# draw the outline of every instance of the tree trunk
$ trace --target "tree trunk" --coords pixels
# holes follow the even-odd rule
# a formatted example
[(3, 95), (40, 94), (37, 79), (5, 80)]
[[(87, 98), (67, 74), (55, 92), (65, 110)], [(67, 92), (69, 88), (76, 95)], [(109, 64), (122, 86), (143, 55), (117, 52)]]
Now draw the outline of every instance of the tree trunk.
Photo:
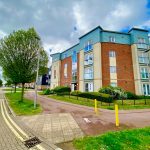
[(16, 88), (17, 84), (15, 82), (15, 86), (14, 93), (16, 93)]
[(21, 98), (21, 102), (23, 102), (24, 94), (24, 87), (25, 83), (22, 83), (22, 89)]

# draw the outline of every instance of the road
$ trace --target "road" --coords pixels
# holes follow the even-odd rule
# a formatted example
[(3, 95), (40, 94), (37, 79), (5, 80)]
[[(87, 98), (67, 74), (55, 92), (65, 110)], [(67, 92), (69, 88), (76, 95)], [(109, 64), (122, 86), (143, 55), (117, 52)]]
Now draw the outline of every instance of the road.
[[(94, 109), (86, 106), (82, 106), (65, 102), (60, 101), (49, 98), (45, 96), (38, 96), (38, 101), (41, 105), (43, 109), (43, 113), (45, 114), (60, 113), (70, 113), (76, 121), (77, 122), (79, 126), (86, 135), (95, 135), (103, 133), (110, 130), (118, 130), (126, 128), (134, 128), (141, 127), (150, 126), (150, 109), (136, 110), (120, 110), (119, 113), (120, 127), (115, 127), (115, 114), (114, 110), (112, 110), (100, 109), (98, 115), (94, 114)], [(34, 93), (30, 92), (27, 92), (26, 95), (27, 98), (34, 99)]]

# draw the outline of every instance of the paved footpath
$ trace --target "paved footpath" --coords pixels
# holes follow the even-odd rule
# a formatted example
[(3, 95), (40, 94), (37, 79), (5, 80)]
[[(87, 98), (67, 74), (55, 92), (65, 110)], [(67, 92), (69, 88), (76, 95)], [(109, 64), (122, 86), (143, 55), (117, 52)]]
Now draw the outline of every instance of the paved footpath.
[[(4, 96), (2, 91), (0, 89), (0, 150), (29, 150), (25, 145), (25, 140), (29, 140), (31, 138), (36, 136), (37, 137), (37, 135), (34, 135), (32, 131), (30, 134), (30, 130), (28, 130), (25, 126), (21, 126), (24, 124), (20, 124), (18, 120), (12, 116), (11, 117), (10, 112), (4, 100)], [(31, 148), (30, 149), (31, 150), (61, 150), (56, 146), (52, 144), (46, 142), (40, 137), (38, 137), (41, 141), (41, 143)]]
[[(115, 127), (115, 114), (114, 110), (110, 110), (102, 109), (98, 110), (101, 112), (97, 115), (95, 115), (94, 112), (93, 108), (85, 106), (78, 105), (60, 101), (49, 98), (45, 96), (38, 96), (38, 100), (41, 105), (43, 109), (43, 113), (45, 114), (62, 113), (70, 113), (76, 121), (84, 133), (84, 134), (89, 135), (95, 135), (106, 132), (106, 131), (111, 130), (118, 130), (126, 128), (132, 128), (150, 126), (150, 109), (136, 110), (119, 110), (120, 127)], [(30, 92), (27, 92), (25, 96), (31, 99), (34, 99), (34, 93)]]

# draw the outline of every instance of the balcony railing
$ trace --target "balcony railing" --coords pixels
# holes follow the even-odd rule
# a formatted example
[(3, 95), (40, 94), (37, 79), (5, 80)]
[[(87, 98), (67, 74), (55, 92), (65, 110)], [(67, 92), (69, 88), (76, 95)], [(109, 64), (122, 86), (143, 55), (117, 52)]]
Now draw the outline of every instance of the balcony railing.
[(149, 79), (149, 73), (141, 73), (141, 79)]
[(84, 75), (84, 79), (93, 79), (93, 73), (85, 73)]
[(84, 65), (92, 65), (93, 64), (93, 60), (85, 60), (84, 63)]
[(147, 57), (140, 57), (139, 55), (139, 63), (149, 64), (149, 58)]
[(148, 45), (143, 43), (138, 43), (137, 46), (137, 48), (142, 49), (147, 49), (148, 47)]

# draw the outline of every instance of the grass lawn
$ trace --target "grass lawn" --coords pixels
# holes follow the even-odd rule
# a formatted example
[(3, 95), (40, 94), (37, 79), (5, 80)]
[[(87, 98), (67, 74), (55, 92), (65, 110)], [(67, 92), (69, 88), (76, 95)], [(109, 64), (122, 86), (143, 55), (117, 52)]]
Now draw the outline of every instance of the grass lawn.
[[(143, 109), (150, 108), (150, 98), (149, 100), (147, 99), (146, 101), (147, 105), (145, 105), (145, 100), (143, 99), (139, 100), (136, 100), (135, 102), (135, 106), (134, 104), (134, 100), (124, 100), (123, 104), (124, 103), (122, 106), (122, 102), (121, 100), (117, 100), (118, 106), (119, 104), (119, 109)], [(69, 96), (60, 96), (54, 95), (50, 95), (47, 97), (52, 98), (58, 100), (72, 103), (82, 105), (93, 107), (94, 107), (94, 102), (93, 100), (79, 97), (78, 98), (74, 96), (70, 96), (70, 99)], [(110, 105), (107, 103), (102, 102), (104, 103), (102, 103), (98, 101), (98, 107), (101, 108), (113, 110), (114, 109), (114, 105), (112, 102)]]
[[(10, 91), (14, 92), (14, 88), (3, 88), (3, 91), (9, 91), (12, 92)], [(16, 88), (16, 91), (21, 91), (23, 89), (21, 88)], [(29, 89), (24, 89), (25, 91)]]
[(24, 98), (24, 101), (23, 102), (19, 102), (21, 95), (21, 93), (19, 92), (17, 93), (5, 93), (6, 98), (7, 97), (9, 104), (13, 110), (17, 115), (33, 115), (38, 114), (43, 111), (42, 110), (42, 109), (38, 103), (36, 110), (35, 108), (34, 110), (34, 106), (33, 101), (28, 99)]
[(125, 130), (114, 132), (109, 132), (102, 135), (97, 136), (93, 137), (85, 137), (81, 139), (77, 139), (73, 141), (73, 143), (76, 149), (81, 150), (150, 150), (150, 127), (146, 127), (148, 128), (139, 129)]

